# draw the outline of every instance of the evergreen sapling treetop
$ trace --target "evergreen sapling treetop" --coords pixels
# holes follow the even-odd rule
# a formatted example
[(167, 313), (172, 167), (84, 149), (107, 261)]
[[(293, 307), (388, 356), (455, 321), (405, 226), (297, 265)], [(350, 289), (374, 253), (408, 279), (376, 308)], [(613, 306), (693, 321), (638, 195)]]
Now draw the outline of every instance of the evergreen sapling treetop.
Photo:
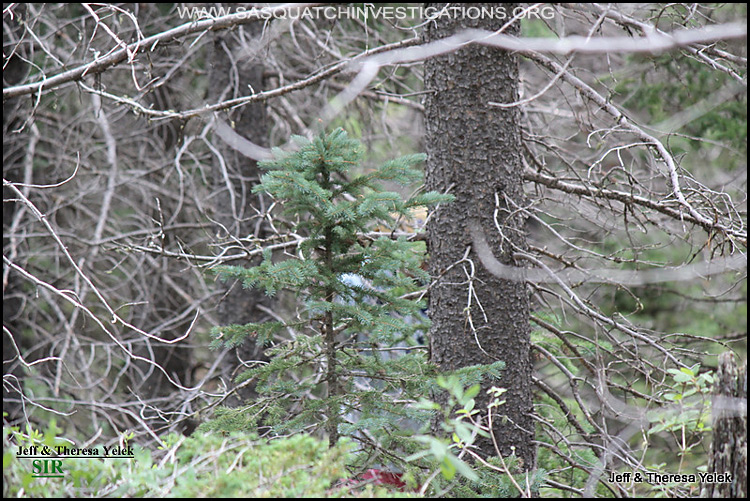
[(214, 348), (235, 346), (251, 335), (267, 347), (272, 361), (251, 368), (238, 377), (238, 382), (254, 379), (258, 398), (239, 410), (224, 409), (211, 427), (226, 430), (270, 426), (276, 433), (324, 429), (332, 446), (341, 435), (356, 436), (364, 429), (385, 448), (398, 418), (408, 414), (408, 408), (393, 401), (424, 392), (426, 359), (417, 349), (396, 357), (389, 348), (413, 344), (416, 329), (426, 329), (418, 314), (425, 305), (408, 294), (426, 286), (430, 277), (421, 268), (425, 246), (402, 237), (367, 235), (377, 226), (393, 227), (398, 218), (410, 219), (413, 211), (452, 200), (452, 196), (429, 192), (405, 199), (398, 193), (384, 191), (379, 183), (386, 181), (409, 185), (423, 178), (416, 166), (425, 155), (411, 155), (392, 160), (374, 171), (354, 177), (349, 176), (362, 161), (363, 147), (340, 129), (310, 141), (300, 137), (293, 138), (300, 148), (289, 154), (275, 149), (275, 159), (259, 164), (268, 171), (255, 191), (265, 191), (283, 206), (283, 214), (296, 234), (304, 236), (294, 255), (275, 256), (266, 250), (261, 264), (255, 267), (223, 266), (216, 269), (223, 279), (241, 279), (244, 286), (262, 288), (271, 296), (284, 289), (295, 293), (302, 304), (294, 319), (214, 328)]

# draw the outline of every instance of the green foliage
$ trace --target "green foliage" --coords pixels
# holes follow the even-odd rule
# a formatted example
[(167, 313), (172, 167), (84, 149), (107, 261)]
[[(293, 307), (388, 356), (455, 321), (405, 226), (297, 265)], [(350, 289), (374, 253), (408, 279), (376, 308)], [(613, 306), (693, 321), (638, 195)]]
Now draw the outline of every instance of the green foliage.
[[(678, 57), (670, 53), (654, 57), (636, 55), (627, 57), (633, 64), (645, 62), (650, 66), (649, 71), (631, 72), (620, 79), (615, 89), (618, 94), (628, 97), (622, 104), (629, 108), (648, 113), (648, 121), (658, 129), (669, 133), (678, 132), (686, 137), (670, 139), (670, 146), (676, 154), (680, 151), (697, 151), (705, 147), (706, 140), (724, 143), (740, 153), (746, 153), (747, 125), (747, 95), (729, 74), (712, 69), (704, 63), (686, 55)], [(724, 167), (735, 168), (740, 166), (727, 163)], [(725, 157), (728, 161), (734, 155)]]
[[(711, 402), (710, 393), (714, 379), (711, 372), (701, 372), (700, 363), (691, 367), (671, 368), (667, 370), (671, 377), (671, 386), (662, 396), (666, 400), (674, 403), (666, 408), (658, 408), (648, 412), (647, 416), (651, 424), (647, 432), (648, 441), (653, 441), (659, 437), (669, 437), (669, 454), (649, 454), (650, 463), (646, 463), (649, 471), (664, 473), (687, 473), (694, 474), (698, 471), (706, 472), (707, 462), (705, 447), (710, 433)], [(666, 497), (676, 488), (685, 489), (691, 492), (699, 492), (700, 486), (697, 480), (693, 483), (661, 483), (653, 485), (641, 485), (642, 490), (639, 494), (652, 497)], [(675, 451), (679, 461), (674, 463)], [(649, 442), (644, 442), (644, 448), (649, 447)]]
[(652, 421), (657, 423), (648, 430), (649, 435), (666, 431), (670, 432), (676, 439), (676, 445), (680, 450), (679, 454), (684, 455), (694, 447), (700, 444), (700, 440), (688, 442), (685, 438), (695, 434), (701, 434), (710, 431), (710, 394), (714, 376), (709, 372), (700, 373), (700, 364), (696, 364), (692, 367), (676, 369), (672, 368), (666, 371), (671, 374), (673, 382), (672, 388), (664, 394), (664, 398), (675, 403), (676, 407), (669, 412), (652, 411), (650, 415)]
[(339, 480), (351, 477), (345, 466), (352, 461), (352, 445), (343, 441), (334, 448), (308, 435), (300, 435), (268, 441), (246, 433), (234, 433), (223, 435), (208, 435), (197, 433), (187, 439), (174, 434), (166, 437), (165, 446), (156, 451), (148, 451), (132, 443), (135, 458), (131, 460), (99, 459), (78, 459), (64, 461), (64, 478), (31, 478), (30, 459), (18, 459), (15, 453), (19, 446), (42, 446), (71, 445), (71, 441), (59, 437), (60, 430), (52, 421), (44, 433), (30, 428), (24, 434), (16, 427), (3, 427), (3, 473), (4, 497), (183, 497), (190, 498), (247, 497), (408, 497), (409, 493), (394, 492), (385, 487), (371, 485), (355, 490)]
[(290, 227), (304, 238), (293, 257), (265, 252), (262, 263), (252, 268), (224, 266), (215, 270), (222, 279), (240, 279), (244, 286), (263, 289), (269, 295), (291, 290), (302, 304), (295, 318), (261, 324), (234, 325), (213, 328), (214, 348), (236, 346), (250, 336), (267, 347), (270, 363), (257, 365), (239, 375), (238, 382), (252, 381), (259, 397), (242, 409), (224, 409), (202, 430), (248, 430), (260, 425), (269, 427), (275, 435), (324, 428), (333, 443), (339, 434), (360, 436), (363, 429), (386, 445), (399, 429), (398, 420), (408, 418), (412, 412), (403, 405), (394, 405), (394, 395), (424, 394), (428, 377), (432, 372), (423, 353), (396, 354), (391, 348), (415, 345), (416, 332), (427, 327), (419, 312), (425, 304), (405, 296), (426, 286), (430, 277), (421, 269), (424, 247), (405, 238), (369, 237), (365, 234), (377, 227), (395, 227), (397, 219), (411, 219), (413, 213), (423, 207), (452, 200), (452, 196), (421, 192), (405, 200), (399, 193), (384, 191), (381, 182), (410, 184), (422, 178), (416, 167), (425, 155), (410, 155), (389, 161), (377, 169), (352, 177), (364, 154), (361, 145), (339, 129), (310, 141), (299, 137), (293, 138), (299, 149), (289, 154), (276, 150), (274, 160), (260, 163), (267, 172), (255, 191), (266, 191), (282, 208), (278, 225)]
[[(450, 492), (450, 496), (460, 497), (519, 497), (519, 487), (527, 489), (527, 473), (523, 472), (518, 460), (514, 455), (507, 458), (491, 457), (483, 461), (475, 461), (474, 456), (465, 454), (471, 450), (477, 436), (489, 436), (488, 430), (479, 424), (486, 421), (484, 414), (504, 405), (506, 401), (501, 397), (507, 389), (492, 386), (487, 392), (491, 398), (486, 410), (477, 407), (476, 398), (482, 388), (477, 381), (467, 387), (465, 383), (467, 374), (471, 374), (471, 380), (495, 374), (502, 365), (494, 364), (494, 366), (476, 366), (467, 371), (458, 371), (435, 378), (434, 383), (449, 395), (445, 406), (427, 399), (422, 398), (416, 407), (439, 414), (438, 422), (448, 438), (439, 438), (432, 435), (416, 435), (414, 440), (425, 445), (405, 460), (412, 462), (420, 462), (431, 470), (438, 469), (443, 481), (434, 480), (432, 492)], [(538, 492), (546, 473), (541, 467), (529, 474), (528, 482), (533, 492)], [(514, 476), (512, 481), (508, 472)]]
[[(177, 476), (171, 495), (178, 497), (194, 497), (198, 495), (205, 497), (324, 497), (335, 481), (348, 475), (344, 467), (350, 448), (345, 444), (329, 449), (326, 444), (307, 435), (298, 435), (268, 442), (243, 434), (232, 434), (227, 437), (200, 434), (187, 439), (178, 450), (176, 469), (184, 473)], [(200, 475), (200, 471), (210, 471), (216, 473)]]
[[(446, 407), (441, 407), (438, 403), (425, 399), (421, 400), (417, 407), (427, 410), (443, 412), (441, 427), (451, 436), (453, 443), (446, 439), (442, 439), (429, 435), (419, 435), (414, 439), (426, 444), (428, 448), (407, 458), (407, 462), (429, 456), (439, 465), (443, 476), (446, 480), (451, 481), (457, 473), (471, 480), (478, 480), (478, 475), (472, 470), (470, 466), (456, 456), (451, 450), (457, 448), (462, 449), (472, 445), (476, 435), (488, 436), (486, 432), (473, 425), (468, 419), (479, 412), (475, 407), (475, 398), (480, 390), (480, 384), (474, 384), (465, 391), (460, 379), (456, 374), (447, 377), (437, 376), (436, 383), (450, 394)], [(452, 417), (452, 410), (457, 404), (461, 407), (457, 412), (457, 417)]]
[[(421, 177), (414, 166), (424, 158), (417, 154), (386, 162), (381, 168), (352, 177), (348, 175), (361, 161), (361, 147), (339, 130), (311, 141), (296, 138), (300, 150), (261, 164), (268, 172), (257, 189), (267, 191), (280, 205), (284, 220), (277, 220), (305, 238), (295, 252), (279, 256), (266, 251), (262, 263), (253, 268), (221, 267), (216, 270), (221, 278), (241, 280), (246, 287), (261, 288), (270, 296), (284, 290), (292, 292), (302, 305), (294, 318), (263, 324), (234, 325), (214, 328), (214, 347), (234, 347), (249, 336), (264, 344), (271, 361), (246, 369), (236, 381), (253, 383), (257, 398), (238, 409), (218, 409), (213, 419), (199, 428), (199, 433), (214, 432), (211, 436), (262, 431), (266, 437), (290, 436), (325, 431), (333, 448), (341, 444), (330, 438), (351, 437), (362, 449), (348, 459), (354, 468), (366, 468), (385, 451), (413, 486), (425, 481), (424, 471), (438, 471), (443, 475), (431, 488), (446, 489), (461, 495), (518, 494), (507, 473), (513, 472), (524, 486), (527, 480), (513, 457), (497, 464), (468, 462), (464, 456), (478, 436), (488, 436), (475, 422), (479, 413), (475, 398), (485, 377), (499, 378), (504, 362), (462, 368), (450, 374), (438, 375), (421, 350), (397, 350), (414, 345), (417, 331), (426, 332), (428, 322), (419, 315), (423, 304), (410, 298), (430, 280), (421, 267), (425, 248), (402, 237), (366, 236), (375, 227), (395, 228), (399, 218), (410, 219), (412, 212), (423, 206), (449, 201), (450, 197), (432, 193), (420, 193), (408, 199), (382, 189), (380, 182), (412, 183)], [(411, 432), (418, 424), (429, 426), (430, 419), (437, 414), (447, 439)], [(422, 397), (442, 391), (450, 395), (444, 407)], [(503, 389), (493, 388), (491, 407), (503, 405)], [(531, 481), (536, 487), (543, 472), (538, 472)]]
[[(32, 478), (32, 460), (15, 456), (19, 447), (38, 447), (75, 446), (71, 440), (60, 437), (61, 431), (53, 418), (43, 433), (29, 426), (24, 432), (17, 427), (3, 426), (3, 481), (4, 497), (78, 497), (127, 496), (131, 497), (153, 495), (161, 491), (171, 472), (165, 468), (154, 468), (150, 453), (136, 444), (131, 444), (135, 458), (131, 460), (105, 459), (91, 459), (87, 458), (64, 460), (62, 467), (64, 474), (63, 478)], [(127, 446), (128, 442), (132, 437), (130, 433), (121, 435), (121, 443)]]
[[(643, 433), (629, 437), (630, 446), (642, 452), (643, 462), (649, 471), (660, 473), (692, 473), (705, 470), (707, 461), (706, 452), (710, 430), (710, 393), (714, 375), (696, 364), (691, 367), (671, 368), (665, 369), (669, 378), (660, 385), (650, 385), (638, 379), (627, 380), (613, 372), (608, 375), (613, 388), (617, 386), (632, 388), (643, 394), (653, 395), (651, 402), (638, 399), (626, 400), (633, 413), (642, 408), (648, 421)], [(599, 432), (585, 417), (572, 396), (560, 395), (560, 402), (540, 391), (536, 396), (539, 423), (547, 423), (538, 429), (537, 436), (543, 446), (538, 449), (537, 465), (555, 482), (573, 486), (584, 486), (590, 479), (590, 471), (595, 471), (600, 465), (600, 460), (592, 450), (572, 445), (586, 442), (586, 436), (595, 436)], [(611, 344), (600, 341), (598, 347), (582, 336), (571, 336), (552, 315), (535, 313), (532, 318), (540, 325), (547, 324), (550, 328), (559, 330), (564, 336), (565, 342), (547, 330), (532, 331), (532, 343), (550, 352), (575, 377), (584, 379), (589, 371), (576, 359), (593, 357), (612, 350)], [(643, 496), (674, 495), (674, 487), (696, 492), (700, 486), (683, 484), (650, 486), (645, 483), (635, 486), (635, 494)], [(572, 496), (572, 494), (549, 488), (541, 491), (541, 496)], [(595, 495), (609, 497), (612, 493), (601, 484), (596, 487)], [(570, 468), (570, 463), (581, 465), (589, 470)], [(555, 440), (562, 435), (568, 437), (567, 441)], [(614, 473), (624, 473), (633, 471), (625, 468)], [(579, 425), (573, 427), (571, 418)]]

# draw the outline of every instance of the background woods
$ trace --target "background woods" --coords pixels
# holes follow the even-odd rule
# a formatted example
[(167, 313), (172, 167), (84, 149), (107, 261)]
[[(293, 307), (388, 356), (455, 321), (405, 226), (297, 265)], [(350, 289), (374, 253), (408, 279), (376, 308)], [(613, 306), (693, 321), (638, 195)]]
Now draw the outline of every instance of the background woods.
[[(137, 443), (140, 459), (119, 470), (82, 460), (70, 474), (84, 482), (22, 481), (28, 465), (17, 458), (4, 471), (4, 495), (325, 495), (342, 488), (354, 495), (388, 494), (385, 484), (431, 496), (694, 496), (700, 493), (699, 481), (611, 482), (612, 473), (697, 474), (726, 460), (709, 462), (712, 388), (719, 353), (732, 352), (741, 366), (746, 358), (747, 135), (746, 6), (706, 4), (388, 4), (377, 12), (363, 4), (3, 4), (3, 380), (4, 450), (41, 440), (38, 431), (79, 444)], [(408, 242), (408, 284), (385, 279), (350, 304), (337, 297), (341, 325), (328, 324), (328, 334), (392, 297), (421, 305), (409, 315), (393, 310), (349, 339), (361, 344), (337, 354), (361, 397), (314, 407), (328, 396), (327, 357), (308, 360), (315, 335), (294, 324), (308, 313), (300, 285), (269, 294), (242, 285), (244, 272), (265, 262), (313, 259), (306, 246), (318, 214), (313, 210), (289, 216), (279, 195), (260, 187), (263, 161), (301, 151), (294, 134), (312, 141), (340, 128), (362, 144), (361, 157), (326, 186), (345, 205), (376, 192), (334, 191), (399, 157), (426, 152), (424, 189), (414, 175), (403, 185), (383, 180), (388, 209), (358, 221), (340, 258), (381, 239)], [(286, 365), (278, 400), (304, 390), (304, 405), (252, 407), (268, 396), (261, 368), (280, 365), (279, 353), (295, 353), (303, 362)], [(227, 325), (283, 325), (239, 344), (216, 341)], [(361, 413), (372, 390), (404, 412), (397, 418)], [(427, 210), (397, 210), (396, 201), (424, 196), (423, 189), (453, 196), (424, 201)], [(371, 277), (351, 271), (328, 282), (363, 291)], [(400, 339), (370, 336), (389, 316), (403, 323)], [(733, 430), (746, 426), (746, 415), (732, 411), (744, 394), (730, 391), (728, 411)], [(293, 433), (278, 426), (307, 413)], [(331, 415), (341, 416), (337, 427), (315, 425)], [(227, 457), (249, 451), (252, 459), (233, 464)], [(352, 440), (327, 447), (338, 432)], [(214, 271), (235, 269), (220, 282)], [(366, 383), (364, 373), (384, 382)]]

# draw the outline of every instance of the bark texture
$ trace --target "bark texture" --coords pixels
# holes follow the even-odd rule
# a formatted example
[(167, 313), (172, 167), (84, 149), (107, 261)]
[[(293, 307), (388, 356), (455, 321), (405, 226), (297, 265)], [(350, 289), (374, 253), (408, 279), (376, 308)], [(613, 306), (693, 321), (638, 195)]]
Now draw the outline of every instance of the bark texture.
[[(747, 498), (747, 367), (738, 368), (733, 353), (727, 352), (719, 356), (719, 364), (714, 385), (712, 404), (712, 420), (713, 440), (709, 457), (708, 473), (717, 475), (714, 481), (702, 483), (701, 498)], [(728, 474), (730, 478), (718, 478), (724, 474)]]
[[(17, 320), (23, 315), (23, 282), (13, 270), (8, 275), (8, 282), (3, 284), (3, 374), (3, 411), (8, 413), (8, 421), (15, 424), (15, 419), (22, 417), (22, 408), (19, 395), (15, 388), (22, 392), (24, 381), (22, 366), (18, 360), (16, 351), (11, 340), (6, 337), (11, 335), (22, 353), (28, 348), (29, 340), (27, 336), (19, 336), (23, 324)], [(25, 107), (23, 98), (10, 98), (3, 101), (3, 179), (12, 182), (24, 182), (23, 161), (26, 146), (29, 142), (29, 128), (25, 128), (25, 133), (17, 133), (23, 123), (23, 117), (29, 113)], [(15, 196), (10, 189), (3, 187), (3, 255), (13, 260), (14, 256), (11, 250), (10, 230), (21, 206), (19, 203), (14, 203)], [(3, 88), (20, 84), (26, 76), (27, 66), (22, 62), (29, 57), (22, 44), (6, 62), (3, 71)], [(19, 23), (10, 31), (3, 31), (3, 47), (10, 47), (23, 36), (23, 26)], [(20, 5), (17, 13), (25, 18), (27, 13), (26, 6)]]
[[(252, 188), (259, 182), (261, 173), (255, 161), (244, 156), (215, 136), (214, 143), (223, 156), (232, 192), (227, 188), (225, 175), (218, 159), (214, 163), (214, 183), (218, 193), (214, 207), (216, 219), (235, 237), (243, 238), (250, 234), (263, 238), (265, 229), (250, 218), (256, 214), (252, 207), (262, 211), (264, 202), (262, 195), (252, 195)], [(260, 43), (262, 25), (256, 23), (244, 27), (254, 44), (243, 43), (242, 38), (232, 33), (215, 35), (214, 46), (209, 75), (210, 80), (209, 103), (262, 91), (264, 68)], [(257, 308), (258, 304), (271, 306), (271, 299), (260, 290), (242, 288), (241, 283), (236, 282), (218, 285), (224, 288), (224, 293), (218, 306), (218, 318), (223, 325), (265, 321), (269, 317)], [(261, 146), (268, 146), (268, 125), (264, 103), (253, 103), (220, 115), (220, 119), (233, 126), (236, 133)], [(228, 370), (235, 371), (240, 364), (237, 357), (243, 360), (265, 360), (262, 348), (251, 339), (247, 339), (245, 343), (236, 349), (236, 355), (225, 358)], [(239, 390), (239, 398), (229, 401), (229, 405), (239, 405), (254, 395), (253, 387), (247, 386)], [(246, 264), (251, 267), (259, 263), (255, 262)], [(226, 237), (226, 233), (222, 229), (219, 233)]]
[[(430, 291), (431, 341), (431, 358), (442, 370), (452, 370), (467, 366), (503, 361), (506, 365), (500, 381), (485, 381), (476, 408), (487, 408), (486, 389), (492, 386), (507, 387), (506, 404), (494, 410), (493, 430), (500, 452), (505, 456), (513, 453), (522, 460), (524, 470), (534, 469), (536, 455), (533, 443), (529, 310), (529, 297), (524, 282), (501, 280), (485, 270), (473, 249), (467, 256), (473, 264), (465, 262), (446, 271), (463, 257), (472, 240), (470, 229), (473, 223), (478, 223), (496, 257), (506, 264), (513, 265), (512, 252), (526, 249), (523, 219), (515, 214), (507, 200), (523, 206), (520, 124), (518, 108), (489, 107), (488, 102), (512, 102), (518, 100), (518, 63), (516, 57), (498, 49), (473, 45), (455, 52), (428, 59), (425, 63), (425, 89), (428, 93), (425, 103), (426, 149), (428, 155), (426, 189), (452, 193), (458, 200), (440, 208), (427, 225), (431, 275), (441, 279)], [(425, 41), (441, 39), (467, 28), (498, 29), (506, 22), (495, 19), (458, 19), (443, 17), (426, 25)], [(485, 455), (497, 455), (491, 439), (479, 439), (478, 444)], [(504, 32), (513, 35), (518, 34), (518, 24)], [(467, 6), (492, 7), (492, 4), (461, 4)], [(494, 216), (502, 229), (503, 238), (495, 225)], [(439, 8), (445, 4), (427, 4)], [(506, 4), (509, 13), (514, 7)]]

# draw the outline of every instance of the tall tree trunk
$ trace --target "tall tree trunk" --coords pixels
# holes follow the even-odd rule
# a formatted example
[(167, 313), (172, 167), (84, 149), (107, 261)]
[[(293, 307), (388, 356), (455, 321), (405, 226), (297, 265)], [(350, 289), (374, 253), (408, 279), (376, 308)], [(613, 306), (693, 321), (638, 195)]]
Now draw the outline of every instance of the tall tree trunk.
[[(472, 244), (471, 226), (478, 223), (496, 257), (505, 264), (513, 265), (512, 252), (527, 248), (522, 218), (507, 210), (506, 199), (523, 206), (520, 124), (518, 108), (489, 107), (488, 102), (515, 102), (518, 98), (518, 63), (516, 57), (504, 51), (484, 46), (473, 45), (452, 53), (428, 59), (425, 63), (425, 89), (428, 93), (425, 104), (427, 167), (426, 183), (429, 190), (449, 191), (458, 198), (455, 202), (441, 207), (428, 223), (428, 237), (431, 275), (441, 278), (430, 293), (431, 353), (433, 361), (443, 370), (502, 361), (506, 364), (500, 381), (485, 381), (476, 406), (487, 410), (488, 397), (485, 392), (491, 385), (507, 388), (506, 403), (493, 411), (493, 432), (502, 456), (514, 454), (521, 459), (523, 470), (533, 469), (535, 464), (532, 411), (529, 309), (529, 298), (524, 281), (501, 280), (484, 269), (474, 249), (467, 255), (470, 261), (446, 270), (461, 259)], [(426, 41), (441, 39), (467, 28), (498, 30), (505, 22), (495, 19), (466, 19), (442, 17), (426, 25)], [(480, 439), (477, 443), (485, 455), (497, 455), (491, 439)], [(517, 23), (504, 32), (510, 35), (519, 34)], [(492, 220), (495, 212), (505, 241)], [(461, 4), (493, 8), (496, 4)], [(505, 4), (508, 13), (515, 6)], [(427, 4), (439, 8), (446, 4)]]
[[(8, 421), (16, 425), (15, 420), (23, 415), (22, 398), (15, 388), (23, 392), (24, 379), (22, 366), (18, 360), (14, 343), (22, 353), (28, 348), (29, 336), (22, 336), (23, 323), (18, 321), (24, 315), (23, 282), (14, 271), (9, 271), (7, 278), (7, 283), (3, 283), (3, 394), (3, 411), (8, 413)], [(4, 154), (3, 179), (10, 182), (29, 183), (32, 179), (24, 179), (24, 155), (32, 140), (32, 129), (27, 125), (22, 133), (17, 132), (29, 112), (22, 97), (4, 99), (3, 106), (3, 150)], [(15, 202), (16, 196), (10, 189), (3, 186), (3, 255), (15, 262), (16, 257), (12, 249), (13, 244), (10, 236), (13, 223), (18, 216), (21, 204)], [(20, 84), (26, 76), (28, 65), (24, 64), (24, 59), (30, 57), (21, 43), (4, 62), (3, 79), (3, 88)], [(8, 23), (12, 28), (6, 28), (3, 33), (3, 47), (10, 47), (23, 37), (24, 29), (21, 23)], [(20, 5), (16, 13), (26, 19), (27, 11), (26, 5)], [(32, 182), (41, 183), (45, 182), (37, 176)], [(7, 266), (4, 261), (3, 271), (5, 274)], [(14, 336), (12, 342), (5, 336)]]
[[(214, 162), (214, 183), (219, 193), (215, 203), (216, 218), (234, 237), (243, 238), (249, 235), (264, 237), (264, 228), (256, 225), (257, 219), (249, 219), (255, 214), (251, 206), (263, 211), (261, 195), (252, 195), (252, 189), (259, 181), (261, 174), (255, 161), (242, 155), (215, 136), (214, 144), (221, 153), (225, 162), (223, 167), (218, 160)], [(249, 44), (235, 34), (216, 34), (209, 75), (210, 83), (209, 102), (213, 103), (221, 99), (229, 99), (261, 91), (263, 87), (263, 77), (262, 50), (259, 50), (262, 24), (254, 23), (243, 27), (250, 35)], [(243, 288), (240, 282), (226, 284), (225, 292), (218, 306), (218, 317), (222, 325), (266, 321), (268, 316), (256, 307), (261, 304), (269, 307), (271, 300), (260, 290)], [(265, 105), (262, 101), (220, 114), (219, 119), (234, 127), (236, 133), (261, 146), (268, 146), (268, 127)], [(238, 357), (243, 360), (265, 360), (261, 346), (257, 346), (253, 339), (248, 338), (245, 343), (236, 349)], [(227, 402), (231, 405), (239, 405), (254, 395), (254, 389), (249, 385), (240, 390), (238, 398)], [(236, 356), (225, 358), (227, 370), (235, 371), (239, 364)], [(227, 185), (226, 175), (231, 185), (231, 192)]]
[(709, 455), (708, 476), (702, 484), (701, 498), (747, 498), (747, 365), (738, 368), (733, 352), (725, 352), (719, 356), (719, 364), (714, 383), (712, 403), (712, 423), (713, 439)]

